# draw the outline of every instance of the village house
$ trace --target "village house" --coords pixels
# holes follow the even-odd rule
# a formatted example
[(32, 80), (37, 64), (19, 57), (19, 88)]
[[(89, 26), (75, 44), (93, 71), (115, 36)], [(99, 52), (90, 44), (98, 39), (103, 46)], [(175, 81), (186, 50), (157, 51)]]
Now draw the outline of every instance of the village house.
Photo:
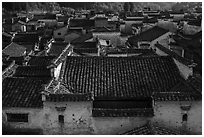
[[(4, 79), (2, 84), (3, 86), (3, 91), (2, 95), (4, 102), (2, 105), (2, 117), (3, 133), (12, 134), (24, 134), (28, 133), (33, 134), (41, 134), (43, 133), (41, 127), (43, 121), (40, 119), (43, 119), (43, 103), (41, 99), (42, 98), (40, 92), (41, 92), (42, 84), (46, 84), (47, 80), (43, 80), (39, 78), (37, 78), (9, 77), (5, 79)], [(12, 133), (11, 130), (11, 126), (12, 128)]]
[(31, 54), (31, 51), (28, 51), (25, 47), (20, 45), (13, 42), (12, 43), (7, 46), (7, 47), (2, 50), (2, 53), (10, 56), (11, 57), (16, 57), (23, 56), (27, 54)]
[(34, 32), (38, 30), (40, 28), (45, 26), (45, 23), (39, 22), (37, 21), (39, 20), (29, 20), (26, 24), (26, 31), (29, 32)]
[(37, 32), (25, 32), (23, 33), (18, 33), (14, 34), (12, 41), (13, 42), (14, 42), (25, 47), (28, 51), (39, 51), (39, 43), (41, 38), (38, 34)]
[(150, 10), (146, 11), (141, 11), (143, 12), (143, 16), (153, 17), (160, 18), (161, 17), (160, 12), (161, 11), (157, 11), (151, 10), (149, 11)]
[(72, 52), (71, 51), (70, 56), (98, 56), (98, 48), (74, 48)]
[(38, 23), (44, 23), (46, 27), (50, 28), (57, 27), (57, 20), (55, 19), (40, 19), (39, 18)]
[(87, 33), (92, 29), (93, 29), (95, 25), (95, 21), (93, 19), (89, 19), (77, 18), (73, 19), (75, 18), (70, 18), (68, 21), (68, 23), (69, 29), (78, 27), (82, 27), (85, 33)]
[[(124, 21), (125, 24), (121, 26), (121, 33), (128, 34), (129, 35), (134, 34), (132, 27), (133, 24), (142, 24), (143, 25), (143, 23), (144, 17), (126, 17), (126, 19)], [(141, 27), (139, 28), (137, 29), (139, 29), (143, 26), (141, 26), (140, 25), (136, 27)]]
[(63, 40), (67, 43), (69, 43), (78, 38), (83, 34), (81, 32), (73, 31), (68, 31), (68, 32), (65, 36), (65, 40)]
[(59, 56), (68, 45), (69, 47), (69, 43), (63, 42), (55, 42), (57, 41), (52, 42), (49, 46), (51, 47), (46, 49), (46, 54), (50, 56), (54, 56), (59, 57)]
[(138, 48), (149, 48), (155, 44), (156, 44), (157, 41), (162, 41), (160, 40), (164, 39), (172, 33), (167, 30), (157, 26), (155, 26), (151, 28), (146, 31), (143, 32), (137, 35), (133, 36), (129, 38), (128, 38), (127, 42), (133, 47)]
[[(145, 7), (140, 11), (132, 11), (129, 3), (129, 11), (122, 11), (119, 18), (119, 13), (114, 11), (110, 13), (101, 11), (100, 8), (91, 10), (84, 10), (60, 7), (62, 3), (49, 8), (52, 4), (47, 5), (42, 3), (42, 7), (46, 6), (46, 10), (53, 8), (53, 11), (48, 12), (40, 11), (25, 12), (17, 13), (11, 17), (3, 17), (2, 48), (2, 135), (6, 134), (59, 135), (172, 135), (202, 135), (202, 34), (202, 7), (194, 7), (194, 13), (187, 15), (184, 11), (160, 11), (152, 10), (142, 4), (137, 8)], [(3, 15), (8, 13), (3, 8)], [(18, 4), (11, 8), (18, 8)], [(41, 4), (35, 6), (41, 8)], [(101, 6), (96, 3), (96, 7)], [(84, 5), (84, 9), (89, 8)], [(157, 4), (152, 6), (156, 8)], [(120, 4), (115, 7), (121, 6)]]
[[(3, 123), (4, 129), (14, 129), (20, 132), (32, 131), (36, 134), (117, 134), (126, 132), (134, 127), (145, 126), (149, 120), (160, 125), (164, 125), (171, 129), (176, 127), (180, 131), (192, 132), (197, 134), (201, 134), (201, 112), (195, 110), (201, 109), (201, 93), (191, 87), (181, 76), (176, 65), (171, 57), (151, 56), (118, 58), (90, 57), (66, 57), (69, 51), (67, 47), (54, 63), (61, 62), (62, 64), (57, 79), (50, 81), (50, 70), (43, 74), (39, 66), (32, 66), (18, 67), (13, 77), (4, 79), (3, 84), (3, 98)], [(16, 103), (10, 101), (13, 92), (16, 93), (13, 99)], [(11, 87), (7, 85), (16, 83), (19, 87)], [(143, 79), (141, 74), (148, 75)], [(45, 79), (38, 80), (41, 75)], [(30, 94), (22, 95), (23, 91)], [(41, 86), (47, 83), (43, 90)], [(29, 72), (32, 67), (35, 71)], [(22, 90), (14, 91), (19, 88)], [(83, 83), (87, 80), (87, 84)], [(31, 65), (33, 63), (27, 63)], [(42, 97), (40, 94), (42, 91)]]
[(6, 32), (2, 32), (2, 50), (11, 43), (11, 40), (13, 36), (12, 34)]
[(181, 11), (175, 12), (177, 11), (171, 11), (170, 14), (170, 16), (174, 17), (173, 18), (173, 22), (176, 22), (184, 20), (184, 12), (179, 12)]
[(65, 39), (65, 35), (66, 35), (68, 31), (68, 27), (67, 26), (63, 26), (63, 27), (58, 28), (53, 31), (53, 36), (55, 40), (64, 40)]
[(15, 62), (14, 60), (4, 60), (3, 58), (2, 65), (2, 80), (3, 80), (7, 77), (12, 76), (14, 74), (15, 70), (18, 66)]
[(152, 48), (158, 55), (163, 56), (172, 56), (173, 60), (174, 58), (175, 64), (176, 64), (178, 68), (181, 73), (181, 74), (184, 79), (188, 79), (188, 77), (193, 75), (193, 67), (197, 66), (196, 65), (193, 61), (185, 58), (179, 55), (173, 51), (167, 48), (166, 48), (160, 44), (159, 43), (155, 44)]
[[(53, 81), (46, 87), (43, 94), (45, 114), (47, 119), (44, 131), (45, 134), (116, 134), (127, 131), (133, 127), (143, 126), (149, 121), (156, 122), (169, 128), (173, 128), (177, 127), (177, 129), (192, 132), (201, 133), (201, 112), (198, 111), (201, 107), (200, 93), (192, 89), (181, 76), (176, 65), (171, 57), (166, 57), (156, 56), (154, 57), (129, 57), (123, 58), (79, 57), (67, 57), (67, 60), (63, 63), (61, 73), (58, 81)], [(141, 74), (148, 75), (145, 79), (139, 77), (145, 77)], [(84, 80), (88, 84), (82, 84)], [(160, 83), (157, 87), (155, 83)], [(120, 71), (124, 71), (124, 73), (119, 73)], [(131, 72), (137, 72), (134, 74)]]
[(98, 16), (94, 18), (95, 22), (95, 28), (106, 27), (108, 27), (108, 18), (106, 17), (98, 17)]
[(90, 42), (94, 41), (93, 37), (93, 33), (92, 32), (88, 32), (90, 33), (83, 34), (76, 38), (71, 41), (71, 44), (75, 45), (78, 44), (83, 43), (89, 41)]
[(12, 25), (12, 29), (10, 29), (14, 32), (25, 32), (26, 30), (26, 23), (19, 20), (19, 21), (15, 23)]
[(149, 49), (134, 49), (124, 48), (122, 49), (122, 48), (116, 51), (108, 51), (107, 54), (108, 57), (122, 57), (137, 56), (141, 56), (139, 57), (144, 56), (157, 56), (157, 54), (153, 53), (155, 52)]
[(125, 42), (121, 39), (120, 34), (121, 34), (120, 31), (116, 30), (110, 30), (106, 28), (102, 28), (104, 29), (97, 29), (93, 31), (93, 38), (96, 39), (102, 39), (108, 41), (108, 43), (109, 45), (113, 45), (113, 47), (120, 46), (120, 45), (124, 45)]
[(200, 31), (192, 35), (186, 35), (182, 33), (178, 33), (174, 35), (172, 35), (172, 37), (175, 41), (177, 45), (183, 48), (184, 48), (185, 52), (184, 50), (184, 57), (188, 59), (192, 60), (197, 64), (194, 68), (194, 72), (202, 74), (202, 59), (201, 61), (202, 53), (202, 31)]

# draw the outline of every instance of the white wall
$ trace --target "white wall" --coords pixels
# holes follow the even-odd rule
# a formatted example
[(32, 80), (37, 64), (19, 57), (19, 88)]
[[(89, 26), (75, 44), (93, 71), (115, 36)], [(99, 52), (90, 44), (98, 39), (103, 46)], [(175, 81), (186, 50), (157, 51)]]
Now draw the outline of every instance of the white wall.
[(99, 39), (110, 40), (110, 43), (114, 45), (115, 46), (123, 45), (123, 43), (124, 43), (120, 37), (120, 32), (93, 32), (93, 38), (95, 39), (97, 36)]
[[(188, 67), (189, 66), (187, 66), (183, 64), (177, 60), (173, 58), (173, 59), (179, 70), (181, 75), (184, 79), (186, 79), (191, 75), (193, 74), (193, 69)], [(153, 49), (156, 48), (156, 55), (157, 54), (161, 56), (166, 56), (169, 55), (159, 49), (158, 47), (157, 49), (154, 45), (153, 48)]]
[(151, 46), (153, 46), (158, 42), (159, 42), (164, 39), (168, 37), (169, 37), (169, 35), (173, 33), (170, 32), (168, 32), (163, 35), (152, 41), (151, 42)]
[[(202, 101), (186, 102), (183, 104), (189, 104), (191, 105), (191, 109), (189, 111), (185, 111), (180, 108), (180, 106), (184, 103), (182, 103), (178, 101), (156, 101), (155, 104), (154, 108), (154, 112), (155, 116), (153, 117), (152, 121), (156, 123), (157, 122), (160, 124), (158, 125), (163, 125), (166, 127), (177, 129), (185, 130), (196, 133), (198, 134), (202, 132)], [(186, 122), (186, 128), (183, 127), (182, 117), (186, 112), (188, 116), (187, 124)]]
[[(63, 27), (63, 28), (58, 29), (54, 31), (54, 38), (60, 38), (64, 39), (64, 38), (67, 33), (67, 27)], [(60, 35), (57, 33), (62, 33)]]
[[(6, 124), (7, 125), (9, 124), (11, 127), (16, 128), (28, 128), (32, 129), (41, 128), (41, 126), (43, 122), (43, 111), (42, 107), (40, 110), (40, 108), (36, 109), (28, 108), (18, 108), (14, 107), (16, 108), (3, 108), (2, 111), (2, 123)], [(7, 122), (7, 118), (6, 113), (26, 113), (30, 114), (28, 116), (28, 122)]]
[[(135, 127), (143, 125), (147, 122), (148, 118), (144, 117), (92, 117), (92, 102), (61, 102), (56, 103), (54, 102), (45, 102), (45, 125), (44, 123), (45, 134), (98, 134), (115, 134), (122, 133)], [(65, 117), (65, 121), (64, 126), (60, 126), (59, 122), (58, 121), (58, 115), (62, 113)], [(63, 112), (58, 112), (55, 107), (57, 106), (66, 107), (66, 110)]]
[(44, 22), (46, 26), (51, 27), (57, 26), (57, 20), (55, 19), (41, 19), (37, 21), (39, 21)]
[[(58, 103), (52, 102), (45, 102), (44, 105), (45, 116), (44, 117), (44, 134), (91, 134), (93, 133), (93, 129), (91, 125), (92, 124), (91, 117), (91, 102), (56, 102)], [(64, 122), (63, 127), (58, 121), (58, 115), (62, 114), (64, 115)], [(66, 107), (65, 111), (63, 112), (58, 112), (55, 107)]]
[(193, 75), (193, 69), (188, 67), (188, 66), (185, 65), (178, 61), (179, 60), (174, 59), (175, 64), (177, 65), (179, 70), (180, 70), (181, 74), (184, 78), (184, 79), (188, 79), (189, 76)]
[[(136, 127), (144, 125), (149, 120), (159, 125), (163, 125), (170, 128), (183, 129), (193, 132), (197, 134), (200, 134), (202, 130), (202, 101), (196, 101), (192, 102), (186, 101), (185, 103), (177, 101), (156, 101), (154, 105), (154, 117), (92, 117), (92, 101), (86, 102), (44, 102), (44, 106), (43, 110), (41, 109), (36, 109), (14, 108), (4, 108), (2, 112), (3, 116), (2, 122), (5, 123), (6, 118), (5, 113), (17, 112), (22, 113), (29, 113), (29, 123), (13, 123), (15, 122), (10, 123), (13, 127), (18, 128), (32, 128), (30, 129), (42, 128), (44, 134), (111, 134), (116, 134), (123, 133)], [(188, 118), (185, 129), (182, 125), (182, 116), (184, 113), (188, 113)], [(187, 104), (191, 105), (190, 111), (184, 111), (179, 107), (183, 104)], [(64, 124), (59, 123), (58, 119), (58, 115), (64, 115)], [(57, 111), (56, 107), (66, 107), (65, 111)]]
[(58, 79), (60, 74), (62, 63), (61, 63), (56, 67), (58, 68), (54, 68), (54, 76), (56, 80)]

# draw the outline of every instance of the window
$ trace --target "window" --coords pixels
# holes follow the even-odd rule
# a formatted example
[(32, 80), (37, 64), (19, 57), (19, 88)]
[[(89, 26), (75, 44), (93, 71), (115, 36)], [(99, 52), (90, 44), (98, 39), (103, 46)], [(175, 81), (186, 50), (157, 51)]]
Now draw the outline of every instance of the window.
[(15, 114), (7, 113), (7, 121), (10, 122), (28, 122), (28, 114)]
[(111, 100), (112, 101), (108, 100), (101, 100), (93, 101), (93, 108), (109, 109), (127, 109), (142, 108), (151, 108), (152, 106), (152, 99), (150, 98), (147, 98), (143, 99), (136, 99), (130, 100), (132, 99), (126, 100), (113, 100), (115, 101)]
[(64, 116), (63, 115), (59, 115), (58, 118), (59, 123), (64, 123)]
[(182, 121), (184, 121), (182, 122), (187, 121), (188, 115), (187, 114), (183, 114)]
[(58, 33), (58, 35), (61, 35), (61, 33)]

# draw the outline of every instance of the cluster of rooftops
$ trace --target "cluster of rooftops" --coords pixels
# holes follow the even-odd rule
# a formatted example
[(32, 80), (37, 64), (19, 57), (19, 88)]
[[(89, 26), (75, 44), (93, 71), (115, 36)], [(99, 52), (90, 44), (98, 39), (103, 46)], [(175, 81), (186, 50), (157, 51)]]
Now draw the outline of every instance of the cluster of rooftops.
[[(3, 49), (3, 81), (2, 88), (3, 107), (20, 107), (43, 108), (43, 101), (59, 102), (72, 101), (93, 101), (95, 107), (93, 111), (95, 116), (119, 115), (134, 115), (126, 105), (123, 109), (128, 109), (128, 111), (115, 111), (109, 114), (110, 108), (101, 108), (97, 101), (119, 101), (119, 105), (123, 101), (138, 101), (139, 104), (144, 104), (144, 110), (138, 109), (137, 114), (152, 115), (152, 100), (159, 101), (173, 101), (196, 100), (200, 100), (201, 98), (200, 85), (196, 86), (191, 82), (200, 83), (200, 81), (196, 81), (194, 76), (186, 80), (182, 77), (178, 68), (173, 59), (175, 59), (187, 66), (193, 64), (193, 61), (180, 56), (171, 50), (158, 43), (154, 45), (169, 56), (160, 56), (151, 48), (142, 49), (138, 48), (138, 42), (143, 41), (152, 41), (165, 34), (170, 31), (155, 26), (137, 35), (132, 36), (127, 40), (128, 46), (114, 50), (108, 47), (112, 46), (106, 40), (102, 41), (97, 38), (92, 41), (86, 41), (94, 38), (91, 31), (75, 39), (69, 43), (60, 41), (56, 41), (43, 35), (43, 37), (39, 37), (38, 33), (18, 33), (12, 36), (8, 33), (3, 33), (4, 42), (8, 40), (7, 38), (11, 38), (12, 43)], [(87, 29), (84, 22), (91, 22), (86, 20), (81, 20), (73, 19), (71, 23), (79, 25)], [(54, 76), (54, 72), (59, 64), (63, 64), (62, 65), (58, 79)], [(126, 57), (110, 57), (109, 54), (126, 54)], [(107, 52), (101, 57), (100, 52)], [(101, 112), (100, 109), (104, 109), (108, 112)], [(100, 43), (107, 44), (105, 48)]]
[[(119, 58), (111, 57), (78, 57), (68, 56), (63, 64), (60, 74), (60, 78), (57, 80), (52, 79), (50, 72), (45, 66), (33, 66), (17, 67), (13, 76), (3, 79), (3, 107), (42, 107), (43, 105), (41, 94), (45, 94), (47, 101), (61, 102), (66, 101), (75, 101), (116, 100), (135, 100), (143, 98), (145, 99), (152, 98), (158, 101), (163, 101), (168, 100), (172, 101), (187, 100), (197, 100), (201, 98), (201, 93), (200, 93), (186, 81), (182, 78), (176, 65), (170, 56), (132, 57), (117, 57)], [(37, 58), (35, 57), (30, 60), (28, 64), (34, 64), (37, 63), (32, 61)], [(50, 58), (38, 58), (38, 60), (50, 60)], [(43, 87), (44, 84), (48, 85)]]

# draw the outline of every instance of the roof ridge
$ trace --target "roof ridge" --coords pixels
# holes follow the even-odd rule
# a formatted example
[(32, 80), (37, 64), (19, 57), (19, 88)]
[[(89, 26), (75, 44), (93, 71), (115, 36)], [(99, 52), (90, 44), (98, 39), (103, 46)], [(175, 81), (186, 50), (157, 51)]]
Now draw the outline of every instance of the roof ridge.
[[(188, 65), (190, 65), (190, 62), (192, 65), (193, 61), (183, 57), (177, 54), (171, 50), (158, 43), (156, 43), (155, 46), (166, 53), (170, 56), (174, 57), (176, 60), (181, 61), (185, 64)], [(180, 58), (180, 60), (177, 59)]]
[(23, 49), (27, 49), (25, 47), (21, 45), (14, 42), (11, 42), (10, 44), (3, 49), (3, 51), (8, 48), (12, 45), (14, 44), (15, 45), (22, 48)]
[(146, 59), (151, 58), (169, 58), (169, 59), (173, 57), (169, 56), (150, 56), (152, 57), (146, 56), (135, 56), (121, 57), (116, 57), (118, 58), (114, 57), (110, 57), (98, 56), (67, 56), (67, 58), (88, 58), (97, 59), (101, 59), (102, 58), (107, 60), (110, 59), (125, 59), (123, 60), (132, 59), (136, 59), (136, 58), (141, 59), (145, 59), (148, 58)]

